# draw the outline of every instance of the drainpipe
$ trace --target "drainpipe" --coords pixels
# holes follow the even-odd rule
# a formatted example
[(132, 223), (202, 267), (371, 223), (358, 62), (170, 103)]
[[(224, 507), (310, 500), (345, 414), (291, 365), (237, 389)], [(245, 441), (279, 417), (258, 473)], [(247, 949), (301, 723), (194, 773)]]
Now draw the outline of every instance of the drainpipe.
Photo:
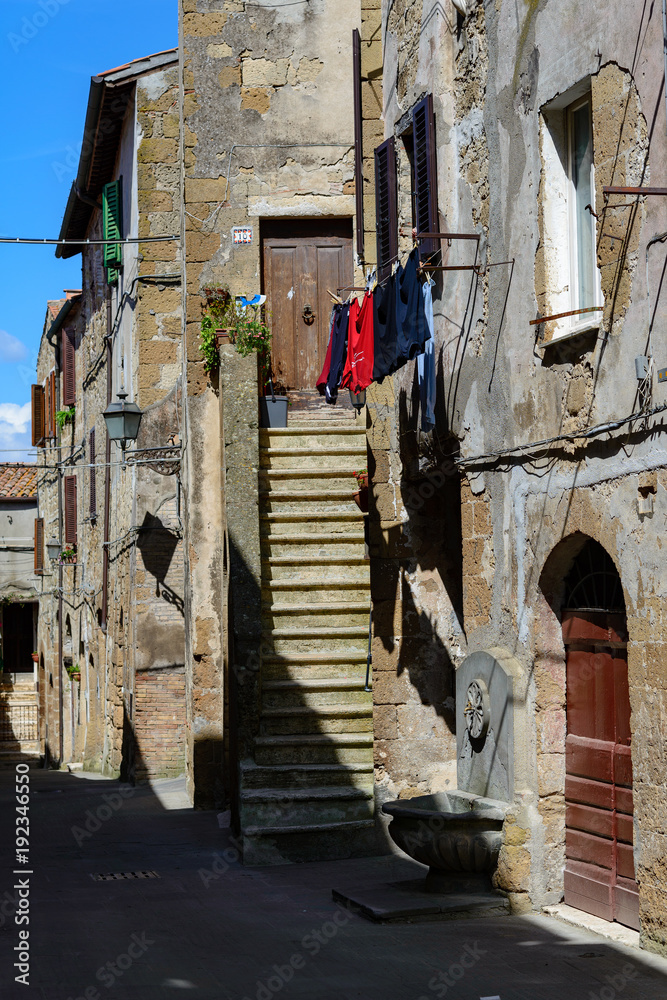
[[(102, 616), (101, 627), (106, 634), (107, 628), (108, 604), (109, 543), (110, 525), (110, 476), (111, 440), (107, 431), (106, 438), (104, 498), (105, 509), (104, 514), (103, 574), (102, 587)], [(106, 363), (107, 367), (107, 407), (112, 400), (112, 318), (111, 287), (107, 285), (106, 293), (107, 305)]]
[(667, 0), (663, 0), (662, 8), (663, 30), (663, 53), (664, 59), (665, 79), (664, 84), (665, 90), (665, 94), (666, 116), (667, 114)]
[[(63, 564), (59, 561), (58, 572), (58, 713), (59, 719), (58, 732), (59, 748), (58, 755), (59, 765), (63, 764), (64, 750), (63, 713)], [(61, 465), (62, 457), (62, 430), (59, 431), (57, 451), (58, 473), (58, 536), (62, 549), (63, 535), (62, 471)], [(61, 404), (60, 393), (60, 357), (56, 351), (56, 376), (55, 380), (56, 394), (56, 412), (60, 409)]]

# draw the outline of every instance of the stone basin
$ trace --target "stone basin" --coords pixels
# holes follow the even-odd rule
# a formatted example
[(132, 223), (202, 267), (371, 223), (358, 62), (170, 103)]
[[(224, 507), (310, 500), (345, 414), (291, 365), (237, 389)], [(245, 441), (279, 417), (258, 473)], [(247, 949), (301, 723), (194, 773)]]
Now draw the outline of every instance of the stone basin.
[(407, 799), (390, 801), (383, 804), (382, 810), (392, 817), (388, 832), (395, 843), (413, 859), (429, 867), (425, 889), (438, 892), (489, 889), (491, 885), (490, 877), (496, 866), (502, 840), (502, 826), (510, 804), (457, 790)]

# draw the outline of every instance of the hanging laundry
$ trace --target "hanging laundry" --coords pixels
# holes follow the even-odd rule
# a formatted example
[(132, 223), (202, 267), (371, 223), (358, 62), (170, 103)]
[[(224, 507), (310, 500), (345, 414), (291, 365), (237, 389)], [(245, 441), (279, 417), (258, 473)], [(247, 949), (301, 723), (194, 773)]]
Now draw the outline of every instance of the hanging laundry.
[(336, 311), (341, 306), (334, 306), (332, 309), (329, 326), (330, 326), (330, 335), (324, 365), (316, 384), (317, 389), (321, 395), (325, 395), (326, 385), (328, 379), (330, 368), (333, 336)]
[(410, 254), (405, 266), (397, 276), (397, 300), (396, 313), (397, 337), (396, 370), (413, 358), (423, 353), (428, 335), (425, 314), (424, 298), (418, 270), (419, 264), (419, 251), (416, 247)]
[(401, 270), (400, 266), (398, 271), (392, 275), (381, 285), (376, 285), (373, 295), (374, 333), (374, 362), (372, 375), (373, 381), (382, 382), (384, 378), (393, 372), (396, 367), (397, 335), (396, 316), (396, 292), (397, 276)]
[(334, 319), (331, 340), (330, 366), (325, 389), (326, 402), (334, 406), (337, 400), (338, 390), (346, 361), (348, 328), (350, 309), (350, 304), (346, 303), (335, 307), (336, 314)]
[(352, 304), (349, 317), (347, 362), (341, 381), (341, 388), (347, 388), (354, 393), (358, 393), (366, 389), (373, 380), (374, 356), (374, 330), (373, 297), (367, 290), (360, 305), (356, 299)]
[(429, 276), (421, 289), (423, 297), (425, 318), (428, 337), (426, 341), (424, 353), (417, 356), (417, 366), (420, 402), (421, 430), (428, 433), (435, 425), (435, 417), (434, 410), (436, 394), (436, 377), (432, 290), (434, 283)]

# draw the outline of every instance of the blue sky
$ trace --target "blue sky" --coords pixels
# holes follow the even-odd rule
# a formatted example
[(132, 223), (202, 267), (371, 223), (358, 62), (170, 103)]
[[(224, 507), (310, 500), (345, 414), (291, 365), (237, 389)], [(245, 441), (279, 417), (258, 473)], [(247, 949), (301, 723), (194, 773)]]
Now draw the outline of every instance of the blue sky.
[[(0, 57), (5, 85), (0, 94), (0, 236), (57, 238), (68, 194), (76, 171), (91, 76), (148, 54), (176, 46), (178, 37), (177, 0), (0, 0)], [(67, 261), (56, 260), (54, 247), (0, 246), (0, 462), (24, 460), (29, 443), (30, 419), (30, 385), (35, 379), (35, 364), (48, 299), (60, 299), (64, 288), (80, 288), (80, 255)]]

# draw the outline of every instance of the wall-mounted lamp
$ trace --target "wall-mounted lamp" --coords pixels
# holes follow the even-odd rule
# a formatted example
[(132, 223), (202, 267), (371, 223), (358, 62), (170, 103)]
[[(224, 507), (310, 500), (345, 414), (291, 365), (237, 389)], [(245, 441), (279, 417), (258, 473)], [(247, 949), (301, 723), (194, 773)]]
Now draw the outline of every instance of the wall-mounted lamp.
[(123, 462), (125, 459), (124, 454), (127, 441), (133, 441), (137, 438), (143, 413), (135, 402), (126, 402), (127, 394), (119, 391), (117, 401), (109, 404), (103, 415), (110, 440), (120, 443), (123, 454)]
[(57, 559), (60, 553), (61, 549), (61, 545), (59, 541), (55, 538), (51, 538), (46, 544), (46, 548), (49, 559), (53, 562)]

